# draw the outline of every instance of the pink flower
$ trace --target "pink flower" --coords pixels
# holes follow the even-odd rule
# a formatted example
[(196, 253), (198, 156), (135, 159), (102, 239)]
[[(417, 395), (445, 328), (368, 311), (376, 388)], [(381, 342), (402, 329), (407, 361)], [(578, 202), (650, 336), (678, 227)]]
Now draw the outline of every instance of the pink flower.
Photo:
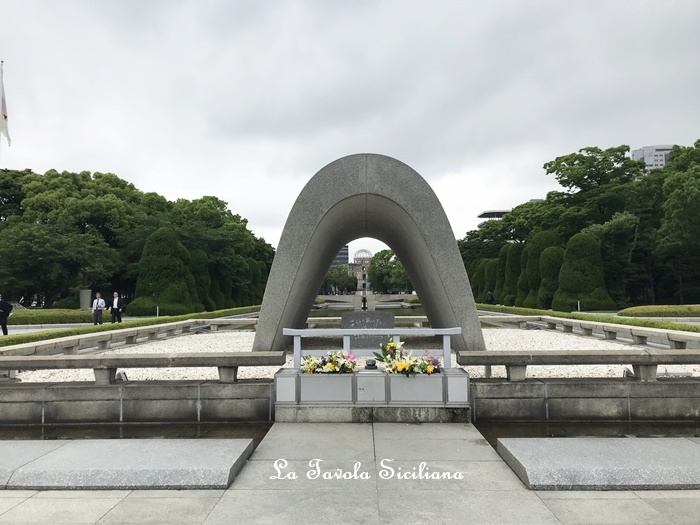
[(355, 361), (357, 358), (356, 356), (352, 354), (346, 353), (345, 356), (346, 359), (351, 361)]

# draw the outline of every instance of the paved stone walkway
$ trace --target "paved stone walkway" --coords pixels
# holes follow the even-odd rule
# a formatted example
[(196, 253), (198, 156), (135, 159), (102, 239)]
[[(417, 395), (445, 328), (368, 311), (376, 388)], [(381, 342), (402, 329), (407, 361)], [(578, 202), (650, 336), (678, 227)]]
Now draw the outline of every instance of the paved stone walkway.
[[(231, 524), (416, 524), (420, 523), (441, 524), (696, 524), (700, 523), (700, 491), (540, 492), (527, 490), (473, 426), (466, 424), (314, 424), (276, 423), (228, 490), (182, 491), (0, 491), (0, 523), (25, 524), (121, 524), (156, 525), (187, 524), (208, 525)], [(451, 474), (451, 479), (413, 479), (420, 474)], [(338, 470), (349, 479), (326, 479)], [(308, 462), (315, 459), (321, 460), (318, 470)]]

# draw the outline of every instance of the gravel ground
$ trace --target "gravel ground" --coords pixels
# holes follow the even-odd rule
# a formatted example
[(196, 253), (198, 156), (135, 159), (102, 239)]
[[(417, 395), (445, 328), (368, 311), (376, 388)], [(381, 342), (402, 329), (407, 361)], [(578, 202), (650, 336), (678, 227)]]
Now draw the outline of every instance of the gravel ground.
[[(628, 348), (633, 345), (547, 330), (485, 329), (483, 333), (488, 350), (558, 350), (571, 349), (611, 350)], [(223, 331), (179, 336), (156, 342), (134, 345), (121, 349), (110, 350), (105, 354), (116, 353), (236, 352), (251, 352), (255, 332)], [(617, 365), (585, 365), (581, 366), (528, 366), (528, 377), (622, 377), (625, 366)], [(177, 379), (208, 380), (218, 380), (217, 368), (145, 368), (125, 370), (129, 380), (173, 380)], [(20, 372), (17, 377), (23, 382), (95, 381), (92, 370), (45, 370)], [(272, 378), (279, 366), (266, 367), (239, 367), (238, 378)], [(418, 347), (441, 347), (434, 340), (407, 338), (405, 348)], [(483, 367), (464, 367), (472, 377), (483, 377)], [(680, 366), (673, 368), (688, 370), (695, 376), (700, 376), (700, 366)], [(505, 377), (505, 367), (493, 366), (492, 377)], [(318, 347), (321, 343), (318, 339), (304, 344), (306, 348)], [(286, 367), (292, 367), (292, 356), (288, 355)], [(338, 340), (328, 347), (342, 347)], [(454, 354), (451, 363), (457, 367)]]

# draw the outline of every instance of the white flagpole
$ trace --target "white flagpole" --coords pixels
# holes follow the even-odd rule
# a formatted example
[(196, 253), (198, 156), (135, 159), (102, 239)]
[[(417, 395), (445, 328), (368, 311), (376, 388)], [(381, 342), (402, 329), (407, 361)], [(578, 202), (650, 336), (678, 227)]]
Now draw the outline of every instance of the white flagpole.
[(5, 135), (9, 147), (11, 143), (9, 131), (8, 122), (8, 116), (6, 100), (4, 88), (3, 71), (4, 61), (0, 61), (0, 135)]

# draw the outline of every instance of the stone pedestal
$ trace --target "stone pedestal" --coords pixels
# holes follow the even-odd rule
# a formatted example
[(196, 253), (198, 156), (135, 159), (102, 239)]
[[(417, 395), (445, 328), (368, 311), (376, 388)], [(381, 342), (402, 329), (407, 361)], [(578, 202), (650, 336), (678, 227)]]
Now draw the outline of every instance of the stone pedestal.
[(80, 309), (85, 309), (90, 310), (92, 307), (92, 289), (79, 289), (79, 295)]
[[(394, 328), (394, 321), (395, 317), (393, 313), (376, 311), (356, 311), (352, 312), (342, 313), (341, 328), (346, 329), (385, 328)], [(386, 336), (374, 336), (370, 335), (356, 336), (351, 336), (351, 348), (372, 349), (379, 351), (379, 346), (388, 340), (388, 332)]]

